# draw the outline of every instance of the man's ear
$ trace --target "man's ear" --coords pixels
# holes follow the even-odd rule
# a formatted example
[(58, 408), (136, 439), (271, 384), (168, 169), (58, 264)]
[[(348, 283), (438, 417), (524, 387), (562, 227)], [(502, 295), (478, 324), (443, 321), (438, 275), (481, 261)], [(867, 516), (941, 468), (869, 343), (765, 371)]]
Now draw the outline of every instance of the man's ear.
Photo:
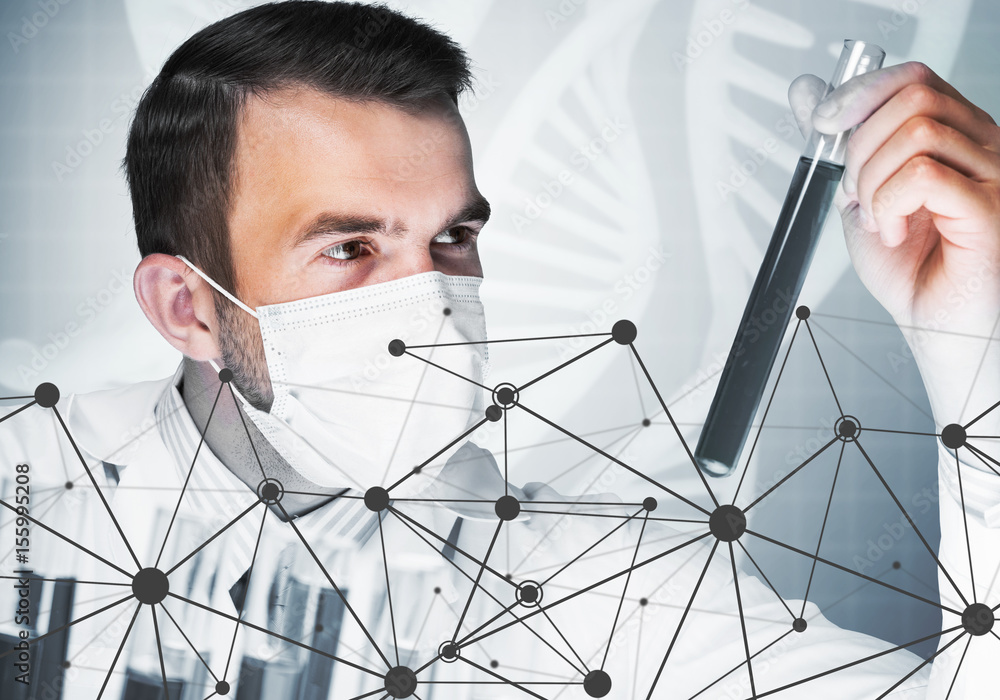
[(134, 273), (134, 290), (138, 303), (149, 321), (170, 344), (189, 358), (199, 361), (221, 358), (212, 288), (178, 258), (163, 254), (151, 254), (142, 259)]

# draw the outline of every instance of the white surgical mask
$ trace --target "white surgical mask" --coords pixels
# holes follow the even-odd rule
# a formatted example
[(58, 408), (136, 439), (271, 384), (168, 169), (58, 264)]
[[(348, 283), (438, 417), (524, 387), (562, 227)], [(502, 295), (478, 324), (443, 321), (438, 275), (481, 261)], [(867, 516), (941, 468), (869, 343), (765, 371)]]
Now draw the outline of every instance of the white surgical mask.
[[(251, 309), (182, 257), (177, 256), (223, 295), (259, 321), (274, 399), (269, 413), (254, 408), (238, 393), (248, 416), (276, 450), (301, 476), (322, 487), (349, 487), (364, 490), (373, 486), (390, 487), (484, 418), (483, 382), (488, 367), (484, 310), (478, 294), (481, 278), (430, 272), (344, 291)], [(432, 477), (467, 440), (461, 440), (421, 469), (423, 474)], [(408, 354), (392, 355), (388, 344), (397, 338), (405, 342), (408, 351), (441, 367), (436, 367)], [(410, 478), (394, 495), (409, 493), (427, 480)]]

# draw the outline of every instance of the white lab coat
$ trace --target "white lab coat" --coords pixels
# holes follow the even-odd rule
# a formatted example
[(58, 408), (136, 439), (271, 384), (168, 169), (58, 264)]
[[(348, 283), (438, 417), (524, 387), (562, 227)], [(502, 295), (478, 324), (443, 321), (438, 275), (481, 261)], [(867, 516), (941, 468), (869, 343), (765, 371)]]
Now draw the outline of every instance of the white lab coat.
[[(658, 673), (653, 698), (750, 698), (751, 690), (727, 544), (710, 536), (691, 542), (706, 526), (668, 523), (637, 516), (612, 532), (623, 519), (525, 512), (535, 510), (636, 513), (639, 508), (610, 505), (551, 506), (532, 502), (570, 499), (538, 486), (506, 489), (521, 501), (522, 512), (516, 521), (502, 524), (484, 570), (480, 565), (499, 525), (491, 505), (394, 501), (393, 507), (426, 528), (423, 543), (400, 517), (385, 515), (382, 528), (361, 545), (302, 526), (302, 531), (361, 621), (344, 611), (330, 698), (381, 697), (386, 663), (396, 665), (381, 546), (385, 540), (400, 664), (419, 669), (434, 658), (441, 643), (453, 637), (472, 641), (453, 664), (438, 660), (419, 672), (416, 695), (424, 700), (484, 700), (488, 698), (586, 698), (581, 670), (604, 669), (613, 681), (609, 698), (646, 698)], [(14, 464), (31, 465), (34, 517), (90, 550), (85, 554), (34, 525), (31, 565), (41, 575), (129, 584), (128, 577), (95, 558), (100, 557), (130, 573), (138, 569), (93, 486), (100, 488), (143, 568), (156, 561), (167, 522), (161, 513), (173, 513), (190, 464), (177, 465), (153, 411), (167, 393), (175, 392), (179, 375), (118, 390), (63, 398), (57, 406), (94, 478), (92, 482), (51, 410), (35, 406), (0, 424), (0, 474), (11, 477)], [(872, 660), (772, 694), (781, 698), (877, 698), (919, 666), (921, 659), (884, 641), (835, 627), (810, 602), (805, 633), (791, 632), (791, 616), (774, 592), (757, 578), (740, 573), (739, 588), (758, 695), (872, 655)], [(228, 592), (243, 564), (226, 566), (238, 548), (232, 526), (202, 551), (196, 572), (191, 561), (171, 575), (171, 592), (218, 610), (217, 615), (169, 596), (163, 603), (215, 673), (236, 688), (243, 657), (272, 658), (264, 697), (281, 697), (282, 669), (302, 663), (309, 653), (250, 629), (241, 629), (228, 662), (237, 611)], [(290, 611), (277, 623), (266, 602), (283, 567), (299, 581), (305, 618), (313, 619), (317, 588), (331, 586), (290, 526), (267, 514), (243, 619), (310, 644), (311, 628), (296, 638)], [(129, 601), (72, 627), (64, 699), (95, 698), (137, 606)], [(202, 446), (196, 469), (214, 470), (221, 512), (206, 512), (204, 500), (184, 498), (162, 569), (175, 562), (255, 501), (255, 497)], [(1000, 554), (1000, 478), (981, 470), (963, 470), (971, 545), (977, 556), (979, 594), (985, 595)], [(491, 454), (469, 443), (450, 460), (429, 497), (496, 500), (506, 488)], [(955, 489), (954, 458), (941, 446), (941, 561), (968, 588), (964, 527)], [(989, 676), (1000, 657), (1000, 640), (988, 635), (973, 639), (952, 697), (989, 697), (996, 689)], [(150, 607), (144, 605), (103, 697), (121, 698), (126, 666), (159, 672)], [(965, 639), (890, 693), (891, 698), (944, 698)], [(193, 677), (200, 665), (162, 611), (158, 617), (168, 674)], [(74, 619), (125, 597), (130, 587), (78, 584)], [(514, 603), (515, 584), (550, 578), (542, 587), (544, 612)], [(451, 564), (438, 553), (461, 518)], [(210, 696), (216, 681), (201, 674), (204, 687), (189, 689), (183, 698)], [(255, 539), (263, 512), (260, 506), (243, 518)], [(665, 667), (660, 668), (683, 615), (685, 619)], [(18, 566), (9, 555), (0, 563), (7, 574)], [(0, 595), (5, 610), (12, 598), (6, 585)], [(481, 587), (470, 600), (471, 581), (478, 577)], [(945, 627), (960, 624), (946, 611)], [(704, 579), (686, 615), (698, 578)]]

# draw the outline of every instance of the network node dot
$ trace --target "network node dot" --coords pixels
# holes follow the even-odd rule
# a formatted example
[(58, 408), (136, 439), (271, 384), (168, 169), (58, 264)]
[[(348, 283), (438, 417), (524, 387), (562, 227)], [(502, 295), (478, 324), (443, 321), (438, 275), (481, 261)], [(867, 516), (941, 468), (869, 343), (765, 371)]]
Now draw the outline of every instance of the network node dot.
[(648, 418), (644, 418), (642, 421), (642, 425), (645, 427), (649, 427), (651, 424), (651, 420)]
[(962, 625), (969, 634), (976, 636), (983, 636), (987, 634), (992, 630), (995, 621), (993, 612), (991, 608), (985, 604), (981, 603), (974, 603), (965, 609), (961, 617)]
[(837, 419), (834, 428), (836, 436), (841, 440), (845, 442), (852, 442), (856, 440), (861, 431), (860, 421), (855, 416), (845, 415)]
[(648, 497), (643, 500), (643, 507), (646, 511), (650, 512), (654, 511), (657, 507), (658, 503), (656, 499), (652, 497)]
[(65, 482), (64, 486), (66, 490), (71, 490), (74, 486), (74, 485), (72, 481), (69, 481)]
[(952, 423), (944, 427), (941, 434), (942, 442), (950, 449), (956, 449), (963, 446), (966, 443), (967, 433), (965, 429), (962, 425)]
[(388, 345), (388, 351), (392, 356), (397, 357), (403, 355), (406, 349), (406, 343), (400, 339), (393, 339)]
[(892, 568), (897, 570), (901, 568), (901, 562), (895, 560), (892, 564)]
[(228, 368), (224, 368), (219, 371), (218, 376), (220, 382), (224, 383), (228, 383), (232, 381), (234, 377), (233, 371)]
[(138, 601), (143, 604), (153, 605), (161, 603), (167, 596), (169, 592), (169, 582), (166, 574), (155, 568), (147, 568), (140, 570), (132, 579), (132, 591)]
[(747, 519), (742, 510), (734, 505), (721, 505), (711, 514), (709, 523), (711, 532), (719, 541), (730, 542), (737, 540), (745, 533), (747, 526)]
[(519, 395), (516, 387), (509, 383), (501, 383), (493, 390), (493, 400), (496, 405), (505, 408), (510, 408), (518, 402)]
[(230, 684), (225, 681), (221, 680), (217, 682), (215, 689), (217, 694), (225, 696), (230, 692)]
[(376, 512), (384, 510), (388, 507), (390, 498), (387, 490), (381, 487), (376, 486), (368, 489), (365, 494), (364, 499), (365, 504), (368, 509)]
[(490, 421), (493, 422), (499, 421), (503, 415), (503, 411), (498, 405), (492, 404), (486, 408), (485, 413), (486, 418)]
[(317, 633), (321, 633), (323, 632), (325, 628), (323, 624), (319, 623), (317, 623), (314, 627), (314, 631)]
[(442, 590), (440, 587), (435, 587), (432, 591), (436, 594), (441, 594)]
[(390, 669), (386, 674), (384, 678), (384, 688), (390, 697), (395, 698), (405, 698), (412, 697), (417, 686), (417, 677), (413, 670), (404, 666), (397, 666)]
[(800, 305), (795, 312), (797, 319), (804, 320), (808, 319), (811, 313), (810, 308), (804, 305)]
[(257, 492), (262, 501), (270, 505), (276, 504), (282, 499), (284, 492), (283, 485), (278, 481), (274, 479), (264, 479), (258, 486)]
[(520, 514), (520, 503), (513, 495), (506, 495), (499, 498), (495, 504), (495, 513), (501, 520), (508, 521), (514, 520)]
[(604, 670), (593, 670), (586, 675), (583, 682), (584, 690), (589, 697), (597, 698), (606, 696), (610, 692), (612, 685), (610, 676)]
[(495, 669), (499, 667), (499, 662), (496, 660), (491, 660), (490, 663), (490, 667)]
[(59, 390), (54, 384), (46, 382), (38, 385), (34, 393), (34, 399), (37, 404), (43, 408), (49, 408), (53, 407), (58, 403), (60, 396)]
[(612, 337), (616, 343), (623, 345), (628, 345), (634, 341), (637, 335), (637, 328), (633, 322), (626, 320), (618, 320), (612, 327)]
[(453, 311), (449, 308), (447, 307), (443, 309), (443, 315), (447, 316), (451, 314), (452, 312)]
[(792, 624), (793, 630), (798, 633), (803, 633), (807, 628), (807, 621), (802, 618), (796, 618)]
[(64, 660), (60, 665), (63, 669), (67, 669), (71, 667), (72, 663), (68, 660)]
[(539, 584), (532, 581), (527, 581), (522, 583), (517, 587), (516, 594), (517, 602), (526, 607), (535, 607), (539, 605), (542, 599), (543, 592)]
[(643, 607), (647, 606), (649, 602), (647, 598), (644, 597), (639, 599), (639, 605)]
[(452, 663), (459, 659), (460, 653), (460, 646), (456, 643), (452, 641), (446, 641), (439, 646), (438, 652), (441, 659), (447, 663)]

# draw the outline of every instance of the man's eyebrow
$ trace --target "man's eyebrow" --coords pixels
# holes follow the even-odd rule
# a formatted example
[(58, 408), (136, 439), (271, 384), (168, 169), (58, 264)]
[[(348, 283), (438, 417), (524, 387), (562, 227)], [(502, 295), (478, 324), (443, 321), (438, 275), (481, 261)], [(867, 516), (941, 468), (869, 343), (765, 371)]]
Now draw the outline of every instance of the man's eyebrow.
[[(311, 221), (294, 240), (293, 247), (300, 246), (322, 236), (340, 234), (379, 234), (399, 237), (406, 233), (405, 229), (390, 229), (384, 219), (360, 215), (346, 215), (323, 212)], [(443, 226), (441, 230), (446, 230), (460, 224), (468, 222), (479, 222), (484, 224), (489, 220), (492, 208), (486, 199), (479, 195), (469, 202)]]

